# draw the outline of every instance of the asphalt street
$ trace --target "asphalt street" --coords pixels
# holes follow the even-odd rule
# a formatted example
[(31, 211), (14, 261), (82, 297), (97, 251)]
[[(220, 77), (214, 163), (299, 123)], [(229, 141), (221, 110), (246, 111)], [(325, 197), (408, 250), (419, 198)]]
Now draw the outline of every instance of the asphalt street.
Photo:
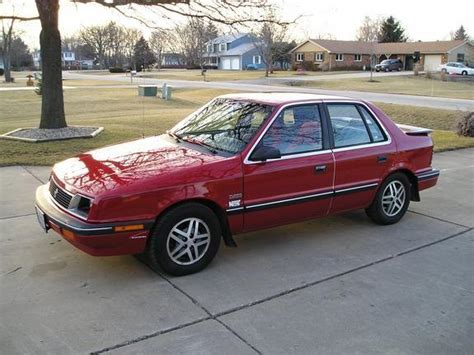
[[(287, 79), (281, 78), (274, 78), (252, 81), (214, 82), (175, 80), (167, 80), (150, 78), (134, 77), (134, 85), (157, 85), (161, 87), (164, 83), (176, 88), (205, 88), (235, 90), (257, 92), (300, 92), (317, 94), (342, 96), (371, 101), (425, 107), (453, 110), (470, 111), (474, 111), (474, 100), (436, 97), (395, 94), (379, 93), (356, 91), (334, 90), (326, 90), (293, 86), (275, 85)], [(87, 79), (94, 80), (118, 82), (122, 83), (128, 87), (130, 83), (130, 77), (123, 75), (91, 74), (87, 74), (76, 72), (65, 71), (63, 74), (64, 79)], [(345, 74), (335, 74), (320, 76), (312, 76), (318, 80), (326, 80), (328, 77), (331, 80), (349, 78), (359, 78), (363, 75), (367, 76), (367, 73), (347, 73)], [(396, 73), (381, 73), (380, 75), (396, 75)], [(294, 81), (293, 76), (290, 80)]]
[(155, 273), (135, 257), (94, 257), (86, 255), (52, 232), (44, 234), (37, 223), (33, 208), (34, 188), (48, 180), (49, 167), (0, 167), (0, 354), (79, 354), (89, 353), (146, 354), (380, 354), (469, 354), (474, 347), (474, 247), (474, 148), (435, 154), (433, 166), (441, 169), (439, 185), (421, 194), (422, 201), (411, 205), (409, 211), (402, 221), (393, 226), (379, 226), (371, 223), (362, 211), (237, 236), (238, 249), (222, 247), (213, 263), (201, 273), (178, 278)]

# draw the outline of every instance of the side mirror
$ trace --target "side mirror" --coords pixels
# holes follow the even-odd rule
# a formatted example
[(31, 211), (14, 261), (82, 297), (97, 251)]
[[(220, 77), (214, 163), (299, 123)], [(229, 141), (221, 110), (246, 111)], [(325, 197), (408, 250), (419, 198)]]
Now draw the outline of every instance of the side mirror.
[(272, 147), (262, 145), (262, 146), (257, 147), (250, 157), (251, 162), (252, 161), (265, 161), (271, 159), (277, 159), (281, 158), (281, 153), (279, 149)]

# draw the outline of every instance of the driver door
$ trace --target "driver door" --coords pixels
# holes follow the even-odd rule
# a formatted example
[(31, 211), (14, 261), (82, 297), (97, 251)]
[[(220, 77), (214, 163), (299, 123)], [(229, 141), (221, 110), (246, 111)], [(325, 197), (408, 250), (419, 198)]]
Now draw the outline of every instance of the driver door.
[[(318, 103), (290, 106), (282, 110), (267, 129), (263, 136), (253, 149), (244, 163), (243, 171), (244, 177), (244, 202), (245, 206), (244, 221), (244, 230), (248, 231), (275, 226), (326, 215), (329, 209), (333, 193), (334, 159), (327, 142), (327, 130), (325, 120), (322, 120)], [(252, 152), (261, 145), (278, 149), (281, 154), (281, 158), (262, 161), (252, 161)]]

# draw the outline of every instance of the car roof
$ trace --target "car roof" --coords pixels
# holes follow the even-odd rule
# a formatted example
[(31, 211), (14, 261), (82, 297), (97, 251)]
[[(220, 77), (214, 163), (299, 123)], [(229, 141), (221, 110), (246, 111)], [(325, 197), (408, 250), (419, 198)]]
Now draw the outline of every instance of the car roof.
[[(222, 95), (218, 98), (223, 98), (236, 100), (243, 101), (250, 101), (267, 104), (274, 105), (302, 102), (303, 101), (313, 101), (336, 100), (349, 100), (350, 98), (346, 97), (327, 95), (323, 95), (307, 93), (276, 92), (267, 92), (263, 93), (241, 93)], [(360, 101), (359, 99), (354, 101)]]

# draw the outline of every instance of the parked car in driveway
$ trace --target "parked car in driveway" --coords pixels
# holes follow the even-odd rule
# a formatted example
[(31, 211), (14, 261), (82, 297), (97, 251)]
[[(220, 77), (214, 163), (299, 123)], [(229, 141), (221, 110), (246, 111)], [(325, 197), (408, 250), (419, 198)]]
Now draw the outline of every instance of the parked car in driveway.
[(46, 231), (52, 229), (81, 250), (96, 256), (145, 253), (150, 264), (174, 275), (189, 274), (203, 269), (214, 258), (222, 238), (227, 246), (236, 246), (233, 235), (362, 208), (374, 222), (384, 225), (396, 223), (404, 216), (411, 201), (420, 201), (419, 192), (436, 184), (439, 172), (431, 167), (433, 145), (429, 130), (410, 126), (398, 126), (372, 103), (340, 97), (283, 93), (253, 93), (220, 96), (190, 115), (165, 134), (83, 153), (55, 165), (48, 183), (38, 188), (36, 194), (36, 209), (39, 223)]
[(471, 68), (461, 63), (453, 62), (449, 62), (440, 66), (440, 71), (450, 74), (469, 75), (474, 75), (474, 68)]
[(403, 67), (403, 63), (398, 59), (388, 59), (384, 60), (375, 66), (375, 69), (377, 72), (384, 71), (386, 72), (395, 70), (396, 71), (401, 71)]

